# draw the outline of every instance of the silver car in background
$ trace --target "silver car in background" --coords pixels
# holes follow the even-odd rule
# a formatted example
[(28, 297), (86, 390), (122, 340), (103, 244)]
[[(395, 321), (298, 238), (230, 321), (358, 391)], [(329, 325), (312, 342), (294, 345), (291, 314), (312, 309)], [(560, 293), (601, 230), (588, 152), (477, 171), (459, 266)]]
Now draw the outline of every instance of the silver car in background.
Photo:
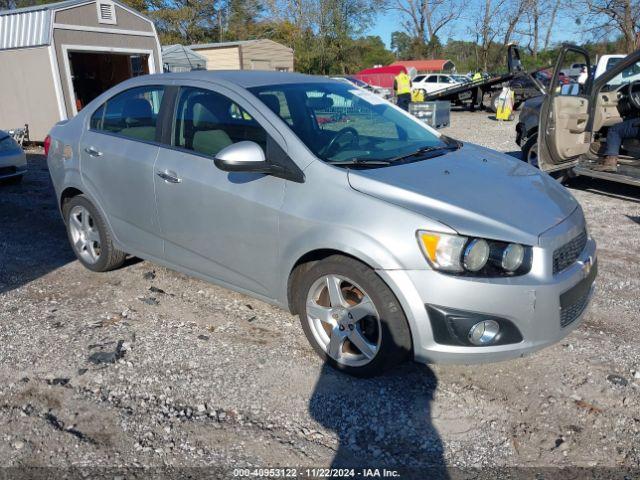
[(22, 179), (27, 170), (27, 163), (25, 153), (21, 147), (9, 134), (4, 131), (0, 130), (0, 183), (19, 183)]
[(299, 315), (306, 337), (322, 359), (337, 368), (354, 375), (371, 376), (410, 357), (422, 362), (487, 362), (517, 357), (557, 342), (576, 327), (591, 297), (596, 273), (596, 245), (588, 234), (582, 210), (570, 193), (547, 175), (507, 155), (445, 137), (374, 94), (325, 78), (287, 73), (246, 71), (242, 72), (196, 72), (139, 77), (116, 86), (87, 105), (76, 117), (51, 129), (47, 161), (70, 241), (78, 258), (89, 270), (104, 271), (119, 267), (129, 253), (278, 305)]

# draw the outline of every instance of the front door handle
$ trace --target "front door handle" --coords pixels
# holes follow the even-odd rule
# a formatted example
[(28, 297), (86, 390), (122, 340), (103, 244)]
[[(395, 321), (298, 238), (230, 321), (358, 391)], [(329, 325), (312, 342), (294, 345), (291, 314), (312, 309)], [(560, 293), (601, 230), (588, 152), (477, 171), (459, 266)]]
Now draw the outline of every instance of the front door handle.
[(163, 171), (160, 171), (156, 174), (165, 181), (169, 183), (175, 183), (173, 184), (181, 183), (182, 180), (179, 178), (175, 172), (167, 170)]
[(95, 157), (99, 157), (103, 155), (104, 154), (93, 147), (86, 147), (85, 150), (85, 152), (91, 156)]

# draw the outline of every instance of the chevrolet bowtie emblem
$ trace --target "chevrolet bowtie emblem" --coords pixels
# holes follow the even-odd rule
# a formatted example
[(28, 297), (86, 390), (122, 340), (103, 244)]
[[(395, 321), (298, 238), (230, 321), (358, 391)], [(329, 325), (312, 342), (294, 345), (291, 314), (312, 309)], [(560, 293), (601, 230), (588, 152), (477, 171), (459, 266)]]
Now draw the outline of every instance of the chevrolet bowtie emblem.
[(593, 265), (593, 258), (594, 257), (590, 256), (588, 258), (581, 262), (579, 263), (582, 263), (582, 267), (583, 277), (586, 278), (589, 274)]

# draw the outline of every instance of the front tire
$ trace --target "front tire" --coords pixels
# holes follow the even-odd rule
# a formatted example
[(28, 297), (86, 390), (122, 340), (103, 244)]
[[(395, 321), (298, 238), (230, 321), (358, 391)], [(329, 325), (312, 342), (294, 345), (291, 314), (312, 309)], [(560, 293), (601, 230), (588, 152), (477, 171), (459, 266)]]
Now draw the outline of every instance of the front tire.
[[(537, 133), (528, 138), (522, 149), (522, 160), (539, 169), (538, 150), (538, 142)], [(549, 173), (549, 175), (560, 183), (564, 183), (568, 178), (568, 170), (558, 170)]]
[(126, 253), (116, 249), (113, 244), (112, 236), (104, 220), (94, 205), (84, 195), (79, 195), (70, 199), (64, 206), (63, 212), (68, 234), (68, 239), (77, 258), (87, 269), (98, 272), (106, 272), (120, 267), (125, 261)]
[(522, 160), (539, 169), (538, 158), (538, 142), (537, 133), (529, 137), (521, 149), (522, 155)]
[(354, 259), (338, 255), (334, 255), (302, 269), (294, 278), (294, 299), (306, 337), (321, 358), (336, 369), (355, 376), (366, 377), (378, 375), (405, 360), (412, 351), (411, 337), (407, 321), (402, 309), (394, 294), (374, 270)]

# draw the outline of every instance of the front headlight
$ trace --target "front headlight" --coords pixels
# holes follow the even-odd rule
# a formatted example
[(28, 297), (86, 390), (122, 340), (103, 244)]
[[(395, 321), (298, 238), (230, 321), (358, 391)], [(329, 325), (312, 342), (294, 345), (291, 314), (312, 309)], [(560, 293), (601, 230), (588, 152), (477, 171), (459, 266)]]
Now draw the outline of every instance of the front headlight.
[(492, 277), (522, 275), (531, 269), (532, 251), (531, 247), (518, 244), (435, 232), (418, 231), (417, 234), (420, 246), (428, 262), (434, 269), (445, 272), (464, 275)]

